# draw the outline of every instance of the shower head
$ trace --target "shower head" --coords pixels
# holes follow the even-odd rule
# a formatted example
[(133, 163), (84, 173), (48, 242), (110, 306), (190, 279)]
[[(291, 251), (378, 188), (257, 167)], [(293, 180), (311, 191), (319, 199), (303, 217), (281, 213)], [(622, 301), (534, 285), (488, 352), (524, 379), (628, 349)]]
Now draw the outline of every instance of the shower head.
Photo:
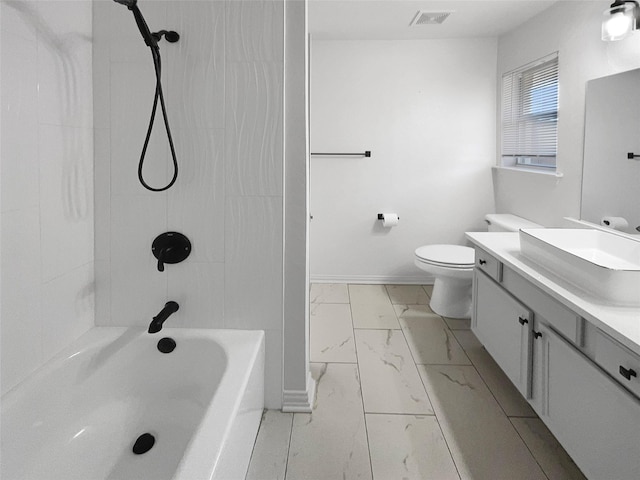
[(131, 9), (132, 7), (136, 6), (137, 2), (137, 0), (113, 0), (117, 3), (119, 3), (126, 6)]
[(151, 33), (142, 14), (137, 6), (137, 0), (113, 0), (117, 3), (124, 5), (133, 13), (136, 23), (143, 38), (147, 46), (157, 49), (158, 48), (156, 40)]

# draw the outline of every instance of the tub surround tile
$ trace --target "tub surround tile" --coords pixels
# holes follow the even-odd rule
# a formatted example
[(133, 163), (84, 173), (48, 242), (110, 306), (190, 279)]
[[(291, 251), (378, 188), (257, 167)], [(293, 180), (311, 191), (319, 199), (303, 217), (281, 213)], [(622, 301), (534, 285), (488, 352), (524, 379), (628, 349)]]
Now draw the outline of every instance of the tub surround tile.
[(245, 480), (284, 480), (285, 476), (293, 419), (293, 413), (285, 413), (275, 410), (264, 410), (251, 460)]
[(355, 334), (365, 411), (371, 413), (433, 414), (433, 410), (401, 330), (356, 330)]
[(348, 304), (312, 304), (310, 310), (310, 362), (336, 362), (357, 363), (350, 308)]
[(410, 349), (416, 364), (449, 364), (470, 365), (471, 363), (451, 331), (446, 326), (441, 317), (432, 313), (425, 306), (417, 305), (393, 305), (407, 340)]
[(458, 341), (495, 398), (505, 412), (507, 416), (528, 417), (535, 417), (536, 415), (532, 408), (504, 373), (471, 331), (457, 330), (453, 332)]
[(228, 61), (240, 62), (257, 61), (282, 62), (283, 58), (284, 26), (283, 10), (283, 2), (276, 0), (256, 0), (253, 1), (230, 2), (226, 4), (225, 14), (226, 32), (226, 50)]
[(522, 440), (476, 371), (472, 366), (420, 366), (419, 370), (432, 402), (446, 440), (462, 479), (537, 479), (544, 480), (546, 477)]
[(310, 290), (310, 303), (336, 303), (347, 304), (350, 302), (347, 284), (312, 284)]
[(427, 305), (429, 302), (429, 297), (421, 286), (417, 285), (385, 285), (392, 304), (417, 305)]
[[(264, 407), (268, 409), (282, 409), (282, 395), (283, 387), (282, 380), (283, 358), (282, 352), (283, 350), (283, 334), (282, 329), (264, 329), (265, 335), (265, 365), (264, 382), (265, 386), (264, 399)], [(261, 318), (255, 319), (256, 326), (252, 327), (247, 327), (247, 329), (263, 329), (259, 324)]]
[(379, 479), (452, 480), (459, 480), (459, 476), (437, 420), (434, 416), (366, 414), (367, 431), (371, 455), (372, 468), (374, 477)]
[(382, 329), (399, 329), (400, 327), (390, 300), (384, 285), (349, 285), (349, 294), (351, 302), (352, 315), (355, 328)]
[(293, 424), (286, 476), (286, 480), (321, 479), (372, 479), (361, 393), (357, 366), (348, 364), (325, 364), (311, 364), (312, 374), (317, 383), (313, 414), (294, 414)]
[(539, 418), (511, 418), (510, 420), (540, 465), (549, 480), (587, 480), (582, 473), (553, 435)]

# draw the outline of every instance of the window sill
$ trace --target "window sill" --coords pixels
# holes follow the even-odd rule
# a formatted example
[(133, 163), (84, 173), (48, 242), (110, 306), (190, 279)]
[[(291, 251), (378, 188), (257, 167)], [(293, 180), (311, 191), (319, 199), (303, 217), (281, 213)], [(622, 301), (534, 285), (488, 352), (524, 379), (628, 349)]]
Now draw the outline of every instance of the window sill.
[(524, 173), (541, 175), (553, 177), (558, 178), (562, 178), (564, 174), (554, 169), (543, 169), (522, 167), (500, 166), (493, 166), (492, 169), (495, 170), (502, 170), (515, 171)]

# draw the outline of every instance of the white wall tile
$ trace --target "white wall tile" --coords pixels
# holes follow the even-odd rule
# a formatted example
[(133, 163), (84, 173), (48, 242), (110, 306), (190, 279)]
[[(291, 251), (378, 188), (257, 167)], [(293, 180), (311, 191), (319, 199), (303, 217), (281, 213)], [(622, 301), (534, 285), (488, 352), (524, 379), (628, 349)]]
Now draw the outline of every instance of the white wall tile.
[(227, 328), (268, 329), (282, 329), (282, 197), (228, 197), (226, 209), (225, 302), (225, 324)]
[(111, 162), (110, 161), (110, 129), (95, 129), (94, 130), (94, 224), (95, 245), (94, 256), (96, 261), (108, 261), (110, 257), (110, 220), (111, 202), (110, 179)]
[(2, 291), (0, 336), (2, 357), (1, 362), (1, 393), (3, 394), (40, 365), (42, 361), (41, 338), (41, 307), (42, 287), (40, 279), (40, 237), (39, 212), (37, 208), (31, 208), (26, 210), (1, 213), (1, 229), (2, 259), (0, 267)]
[(283, 154), (282, 131), (282, 106), (283, 72), (282, 63), (228, 63), (226, 73), (226, 129), (225, 150), (228, 163), (226, 170), (226, 182), (228, 194), (253, 195), (282, 195), (282, 189)]
[(89, 263), (43, 285), (42, 318), (42, 349), (44, 358), (48, 359), (92, 327), (94, 323), (94, 300), (95, 288), (93, 263)]
[(166, 265), (165, 271), (168, 281), (168, 289), (167, 300), (176, 301), (180, 306), (179, 311), (171, 318), (172, 326), (196, 328), (224, 328), (224, 264), (211, 262), (194, 262), (190, 257), (183, 262), (173, 265)]
[(156, 236), (166, 231), (166, 196), (160, 193), (155, 196), (146, 195), (128, 196), (112, 196), (111, 247), (111, 325), (146, 325), (160, 310), (166, 301), (167, 289), (167, 272), (157, 272), (157, 261), (151, 252), (151, 245)]
[(91, 261), (93, 257), (93, 131), (89, 129), (44, 125), (39, 127), (40, 189), (40, 202), (42, 233), (42, 269), (43, 279), (47, 281)]
[[(2, 142), (1, 146), (2, 170), (2, 178), (1, 199), (2, 211), (38, 206), (39, 202), (38, 180), (37, 81), (37, 54), (35, 42), (30, 42), (18, 36), (5, 34), (3, 29), (2, 42), (2, 87), (1, 91), (2, 103)], [(11, 9), (3, 4), (3, 12)], [(5, 22), (4, 18), (2, 22), (4, 30)]]
[(284, 19), (283, 10), (284, 2), (280, 0), (249, 0), (247, 1), (232, 1), (227, 3), (226, 17), (227, 25), (226, 48), (228, 61), (270, 61), (281, 62), (283, 58), (284, 46)]
[(282, 330), (265, 330), (265, 408), (270, 409), (282, 409), (282, 351), (283, 347)]
[(225, 218), (224, 214), (225, 204), (223, 130), (190, 129), (180, 128), (173, 131), (180, 169), (176, 183), (168, 192), (168, 226), (170, 230), (183, 233), (191, 240), (193, 248), (190, 257), (191, 261), (224, 262)]

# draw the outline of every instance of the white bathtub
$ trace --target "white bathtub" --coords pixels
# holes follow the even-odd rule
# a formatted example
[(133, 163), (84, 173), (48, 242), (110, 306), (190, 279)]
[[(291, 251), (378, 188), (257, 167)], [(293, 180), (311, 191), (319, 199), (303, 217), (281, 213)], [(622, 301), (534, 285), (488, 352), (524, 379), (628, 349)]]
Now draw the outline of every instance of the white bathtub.
[[(166, 480), (244, 479), (262, 413), (264, 398), (264, 334), (260, 331), (185, 329), (166, 328), (156, 334), (149, 334), (141, 328), (95, 328), (89, 331), (37, 372), (1, 399), (1, 480), (99, 479)], [(152, 433), (156, 444), (146, 453), (137, 455), (132, 452), (133, 443), (142, 433)], [(164, 355), (156, 347), (158, 339), (171, 336), (178, 344), (173, 352)]]

